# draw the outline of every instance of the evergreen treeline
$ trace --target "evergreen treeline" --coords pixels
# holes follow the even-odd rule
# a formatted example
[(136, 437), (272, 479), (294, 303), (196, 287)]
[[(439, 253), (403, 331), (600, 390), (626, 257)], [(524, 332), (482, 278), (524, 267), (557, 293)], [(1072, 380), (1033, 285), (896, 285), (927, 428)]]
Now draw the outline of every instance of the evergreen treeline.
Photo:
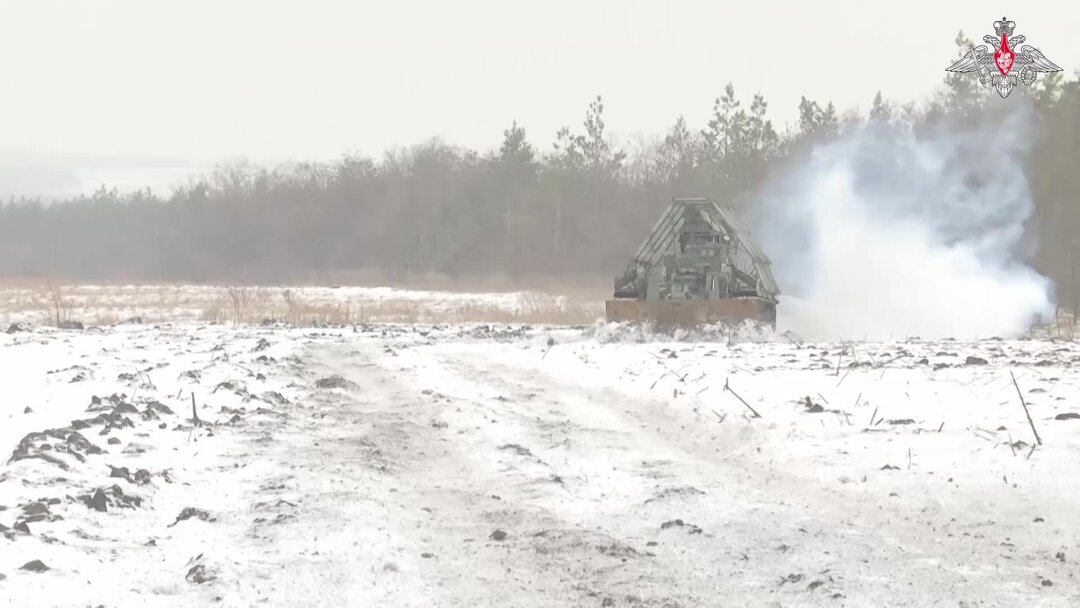
[(1036, 207), (1037, 267), (1055, 279), (1062, 293), (1072, 293), (1080, 231), (1080, 75), (1042, 74), (1034, 87), (1018, 87), (1006, 102), (979, 86), (975, 74), (948, 75), (939, 91), (924, 103), (899, 106), (875, 96), (868, 112), (839, 114), (833, 104), (801, 99), (798, 124), (781, 132), (770, 120), (763, 96), (740, 97), (729, 83), (714, 103), (710, 119), (700, 128), (678, 118), (663, 138), (627, 149), (611, 142), (600, 96), (588, 105), (581, 127), (560, 129), (552, 143), (538, 148), (517, 123), (506, 128), (500, 148), (484, 155), (435, 140), (374, 159), (350, 156), (329, 164), (299, 164), (268, 169), (240, 164), (222, 167), (164, 199), (145, 192), (123, 193), (103, 188), (91, 196), (46, 205), (34, 200), (15, 200), (0, 206), (0, 276), (55, 277), (84, 280), (281, 282), (360, 270), (379, 270), (385, 280), (398, 281), (429, 274), (468, 277), (604, 276), (618, 273), (673, 196), (705, 196), (736, 202), (759, 185), (771, 169), (805, 151), (810, 144), (880, 120), (924, 134), (974, 126), (1026, 95), (1033, 97), (1041, 128), (1031, 134), (1034, 149), (1029, 170)]

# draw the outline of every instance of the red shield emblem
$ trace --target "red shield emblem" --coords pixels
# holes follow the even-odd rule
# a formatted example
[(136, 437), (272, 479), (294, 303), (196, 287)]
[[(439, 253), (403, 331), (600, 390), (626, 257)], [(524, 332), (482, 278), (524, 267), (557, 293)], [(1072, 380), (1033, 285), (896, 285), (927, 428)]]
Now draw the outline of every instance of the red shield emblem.
[(994, 62), (1002, 76), (1007, 76), (1014, 64), (1015, 60), (1015, 55), (1008, 45), (1006, 36), (1002, 34), (1002, 41), (999, 49), (994, 52)]

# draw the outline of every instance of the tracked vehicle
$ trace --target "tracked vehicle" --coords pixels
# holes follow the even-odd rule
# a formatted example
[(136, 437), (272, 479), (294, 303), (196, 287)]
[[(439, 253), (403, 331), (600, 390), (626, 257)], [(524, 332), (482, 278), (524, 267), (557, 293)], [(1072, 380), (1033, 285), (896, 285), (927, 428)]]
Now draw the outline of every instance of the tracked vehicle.
[(659, 327), (689, 327), (720, 322), (738, 322), (749, 319), (775, 327), (778, 287), (773, 277), (769, 258), (750, 241), (748, 232), (739, 226), (734, 209), (728, 205), (703, 198), (675, 198), (637, 251), (623, 274), (615, 279), (613, 299), (606, 301), (606, 317), (611, 322), (649, 322)]

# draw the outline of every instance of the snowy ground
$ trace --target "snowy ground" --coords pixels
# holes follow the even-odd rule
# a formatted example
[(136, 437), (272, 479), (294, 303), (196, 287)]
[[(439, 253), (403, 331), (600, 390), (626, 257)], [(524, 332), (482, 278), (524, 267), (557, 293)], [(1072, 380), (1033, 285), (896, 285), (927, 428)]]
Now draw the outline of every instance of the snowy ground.
[[(12, 458), (0, 464), (0, 603), (16, 606), (889, 606), (1080, 606), (1080, 419), (1080, 377), (1071, 370), (1080, 350), (1075, 342), (997, 340), (831, 344), (642, 341), (612, 328), (524, 329), (519, 326), (367, 326), (326, 329), (135, 324), (75, 331), (36, 329), (0, 335), (0, 450)], [(1032, 416), (1029, 425), (1009, 372), (1013, 373)]]

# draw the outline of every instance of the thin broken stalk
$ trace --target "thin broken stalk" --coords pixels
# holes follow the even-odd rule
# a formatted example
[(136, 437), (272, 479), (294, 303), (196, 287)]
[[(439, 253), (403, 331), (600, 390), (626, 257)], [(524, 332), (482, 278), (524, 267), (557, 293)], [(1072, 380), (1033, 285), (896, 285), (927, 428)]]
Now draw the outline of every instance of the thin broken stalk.
[(542, 355), (541, 360), (543, 360), (551, 349), (555, 344), (554, 338), (549, 337), (546, 344), (547, 348), (544, 351)]
[(1010, 375), (1019, 398), (1038, 445), (1042, 445), (1042, 442), (1034, 424), (1024, 398), (1012, 371), (1010, 371)]
[(851, 364), (848, 369), (843, 376), (842, 376), (837, 384), (838, 388), (846, 378), (849, 373), (850, 373), (854, 366), (855, 365)]
[(192, 405), (193, 419), (195, 426), (201, 426), (201, 422), (198, 416), (196, 408), (196, 401), (195, 396), (193, 391), (191, 397)]
[(755, 418), (761, 418), (762, 416), (740, 396), (731, 388), (727, 380), (725, 380), (725, 385), (724, 390), (732, 393), (746, 408), (750, 410)]

